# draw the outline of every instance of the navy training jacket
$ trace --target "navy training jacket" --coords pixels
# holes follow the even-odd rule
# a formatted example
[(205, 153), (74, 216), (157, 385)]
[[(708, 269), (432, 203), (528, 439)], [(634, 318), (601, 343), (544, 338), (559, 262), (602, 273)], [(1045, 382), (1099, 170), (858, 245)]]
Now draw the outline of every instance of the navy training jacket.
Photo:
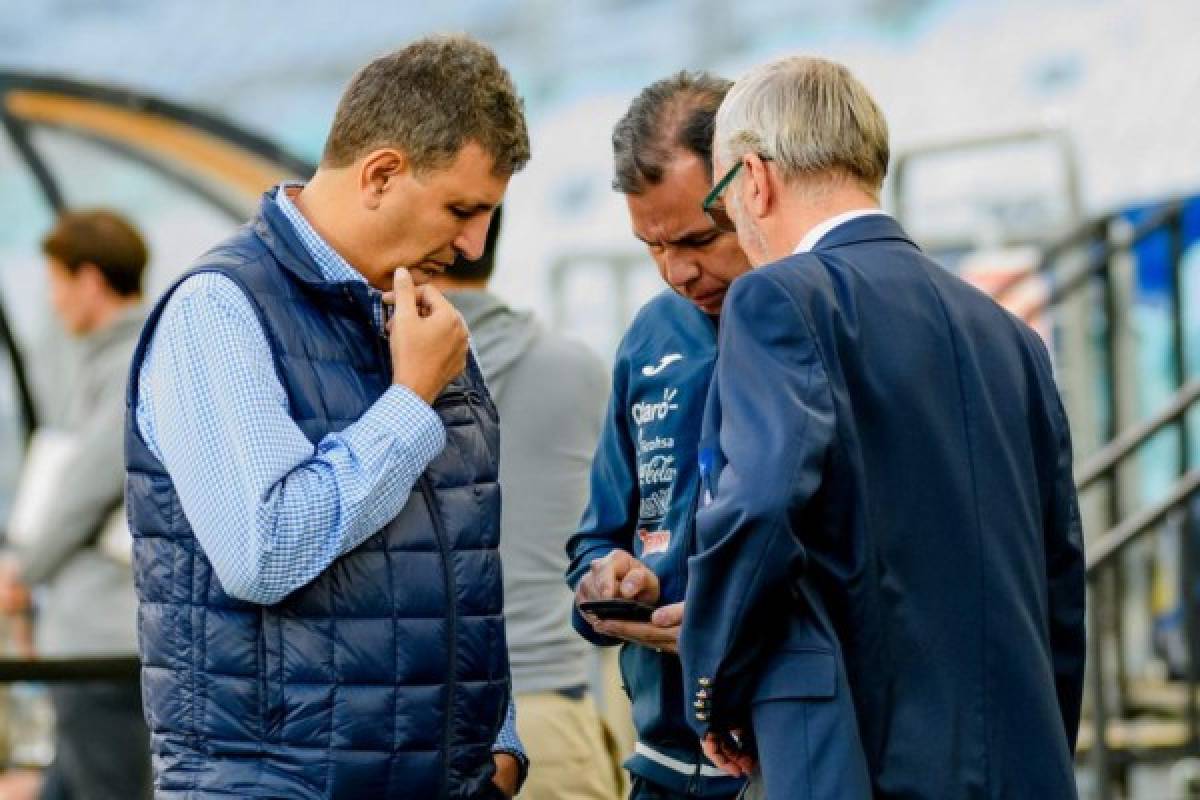
[[(661, 582), (661, 605), (683, 601), (687, 578), (687, 559), (692, 552), (693, 520), (700, 486), (697, 453), (702, 415), (716, 353), (716, 326), (713, 320), (676, 293), (667, 289), (650, 300), (638, 313), (618, 348), (613, 371), (613, 386), (604, 427), (592, 467), (589, 503), (576, 534), (568, 543), (568, 583), (574, 588), (592, 561), (615, 549), (627, 550), (653, 570)], [(723, 773), (706, 760), (684, 714), (680, 664), (676, 656), (627, 642), (620, 655), (622, 678), (631, 700), (639, 747), (625, 765), (630, 771), (672, 791), (699, 797), (724, 797), (735, 793), (742, 782)], [(572, 619), (578, 632), (593, 643), (611, 645), (618, 641), (596, 634), (576, 610)]]

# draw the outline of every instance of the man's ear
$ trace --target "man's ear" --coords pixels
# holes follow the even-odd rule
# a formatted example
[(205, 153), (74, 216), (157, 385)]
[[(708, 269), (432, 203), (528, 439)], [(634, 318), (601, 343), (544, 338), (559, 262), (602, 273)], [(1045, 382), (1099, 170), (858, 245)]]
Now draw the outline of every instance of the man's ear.
[(394, 148), (384, 148), (368, 153), (362, 160), (359, 171), (360, 192), (365, 206), (370, 210), (378, 209), (384, 193), (394, 184), (395, 180), (406, 173), (409, 167), (407, 158), (403, 152)]
[(108, 281), (98, 266), (90, 262), (85, 261), (80, 263), (75, 272), (77, 280), (81, 281), (90, 295), (99, 295), (112, 291)]
[(743, 208), (756, 219), (765, 218), (772, 209), (775, 188), (772, 182), (773, 176), (766, 161), (756, 153), (747, 153), (742, 157), (744, 164), (743, 168), (744, 174), (741, 189), (743, 193)]

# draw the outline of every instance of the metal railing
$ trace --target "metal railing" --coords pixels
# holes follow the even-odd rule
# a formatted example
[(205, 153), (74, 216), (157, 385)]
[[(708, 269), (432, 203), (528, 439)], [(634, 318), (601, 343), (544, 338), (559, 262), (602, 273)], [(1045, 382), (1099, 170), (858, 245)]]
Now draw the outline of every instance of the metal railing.
[[(1200, 471), (1192, 466), (1187, 415), (1200, 407), (1200, 380), (1188, 381), (1183, 273), (1187, 201), (1177, 200), (1160, 205), (1135, 224), (1115, 213), (1088, 221), (1046, 251), (1037, 271), (997, 289), (997, 299), (1011, 298), (1034, 275), (1048, 286), (1043, 296), (1017, 311), (1029, 320), (1089, 293), (1097, 302), (1085, 304), (1085, 317), (1099, 336), (1099, 361), (1094, 375), (1105, 413), (1099, 432), (1103, 446), (1075, 470), (1080, 496), (1092, 489), (1104, 490), (1102, 535), (1089, 538), (1087, 564), (1089, 592), (1089, 697), (1095, 737), (1091, 757), (1099, 800), (1113, 798), (1115, 788), (1127, 785), (1129, 765), (1144, 757), (1129, 742), (1110, 744), (1110, 722), (1127, 719), (1130, 709), (1123, 610), (1125, 603), (1122, 557), (1131, 545), (1155, 531), (1168, 519), (1179, 521), (1179, 583), (1183, 617), (1185, 700), (1186, 740), (1177, 754), (1200, 755), (1200, 712), (1196, 690), (1200, 674), (1200, 637), (1197, 630), (1196, 589), (1196, 511), (1200, 485)], [(1169, 363), (1176, 392), (1152, 418), (1123, 427), (1126, 411), (1122, 394), (1137, 377), (1121, 354), (1118, 338), (1121, 325), (1129, 319), (1133, 298), (1120, 292), (1120, 263), (1151, 237), (1164, 236), (1169, 296)], [(1153, 505), (1135, 511), (1123, 497), (1119, 478), (1123, 467), (1142, 454), (1147, 443), (1168, 429), (1176, 430), (1177, 443), (1173, 482)]]
[(28, 659), (0, 658), (0, 684), (29, 681), (43, 683), (97, 681), (139, 681), (141, 665), (137, 655), (119, 656), (115, 655), (78, 658), (34, 658)]
[[(1103, 581), (1106, 571), (1116, 567), (1122, 554), (1129, 545), (1155, 529), (1173, 513), (1181, 511), (1182, 558), (1180, 563), (1186, 659), (1186, 713), (1188, 734), (1185, 752), (1200, 753), (1200, 711), (1197, 707), (1198, 663), (1194, 592), (1196, 569), (1193, 535), (1194, 514), (1190, 504), (1200, 493), (1200, 469), (1184, 469), (1161, 500), (1117, 523), (1088, 546), (1087, 575), (1090, 590), (1088, 654), (1092, 719), (1095, 733), (1092, 757), (1098, 800), (1110, 800), (1114, 781), (1125, 783), (1123, 763), (1115, 770), (1107, 733), (1110, 723), (1105, 616), (1106, 605), (1112, 600), (1104, 596)], [(1091, 458), (1076, 471), (1076, 482), (1080, 493), (1104, 481), (1111, 480), (1123, 462), (1135, 456), (1147, 442), (1169, 426), (1178, 426), (1186, 440), (1186, 417), (1193, 408), (1200, 408), (1200, 380), (1195, 380), (1179, 390), (1166, 407), (1151, 419), (1126, 432)], [(1123, 659), (1123, 648), (1117, 647), (1116, 658)], [(1125, 673), (1117, 669), (1119, 695), (1119, 682)]]

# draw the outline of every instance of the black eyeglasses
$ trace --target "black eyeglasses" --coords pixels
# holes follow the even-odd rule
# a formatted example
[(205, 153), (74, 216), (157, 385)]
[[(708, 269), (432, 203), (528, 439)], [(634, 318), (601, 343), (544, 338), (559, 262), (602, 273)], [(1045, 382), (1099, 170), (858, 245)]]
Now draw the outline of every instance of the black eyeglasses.
[[(745, 162), (739, 159), (726, 173), (705, 198), (702, 203), (702, 209), (717, 230), (724, 232), (735, 232), (736, 228), (732, 219), (723, 203), (719, 202), (721, 195), (731, 182)], [(764, 161), (771, 161), (771, 157), (758, 155)]]

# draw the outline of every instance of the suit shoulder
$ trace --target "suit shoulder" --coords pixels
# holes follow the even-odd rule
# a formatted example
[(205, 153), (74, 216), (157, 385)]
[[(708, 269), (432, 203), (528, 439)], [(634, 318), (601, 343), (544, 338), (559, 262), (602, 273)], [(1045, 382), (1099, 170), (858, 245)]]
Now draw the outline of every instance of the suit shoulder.
[[(734, 281), (727, 296), (726, 310), (753, 312), (766, 310), (761, 307), (761, 303), (787, 301), (801, 311), (809, 307), (814, 292), (820, 284), (820, 275), (823, 269), (818, 258), (809, 252), (792, 256), (748, 272)], [(743, 309), (748, 303), (752, 307)]]
[(827, 265), (818, 253), (808, 252), (791, 255), (754, 270), (741, 277), (752, 283), (763, 282), (760, 291), (781, 290), (794, 296), (799, 296), (810, 292), (827, 283)]
[(947, 271), (935, 263), (930, 261), (930, 270), (943, 298), (952, 297), (959, 307), (967, 309), (978, 318), (1006, 326), (1012, 332), (1012, 338), (1022, 346), (1036, 353), (1039, 358), (1044, 358), (1048, 361), (1048, 352), (1044, 341), (1029, 323), (1006, 308), (993, 297), (978, 287)]

